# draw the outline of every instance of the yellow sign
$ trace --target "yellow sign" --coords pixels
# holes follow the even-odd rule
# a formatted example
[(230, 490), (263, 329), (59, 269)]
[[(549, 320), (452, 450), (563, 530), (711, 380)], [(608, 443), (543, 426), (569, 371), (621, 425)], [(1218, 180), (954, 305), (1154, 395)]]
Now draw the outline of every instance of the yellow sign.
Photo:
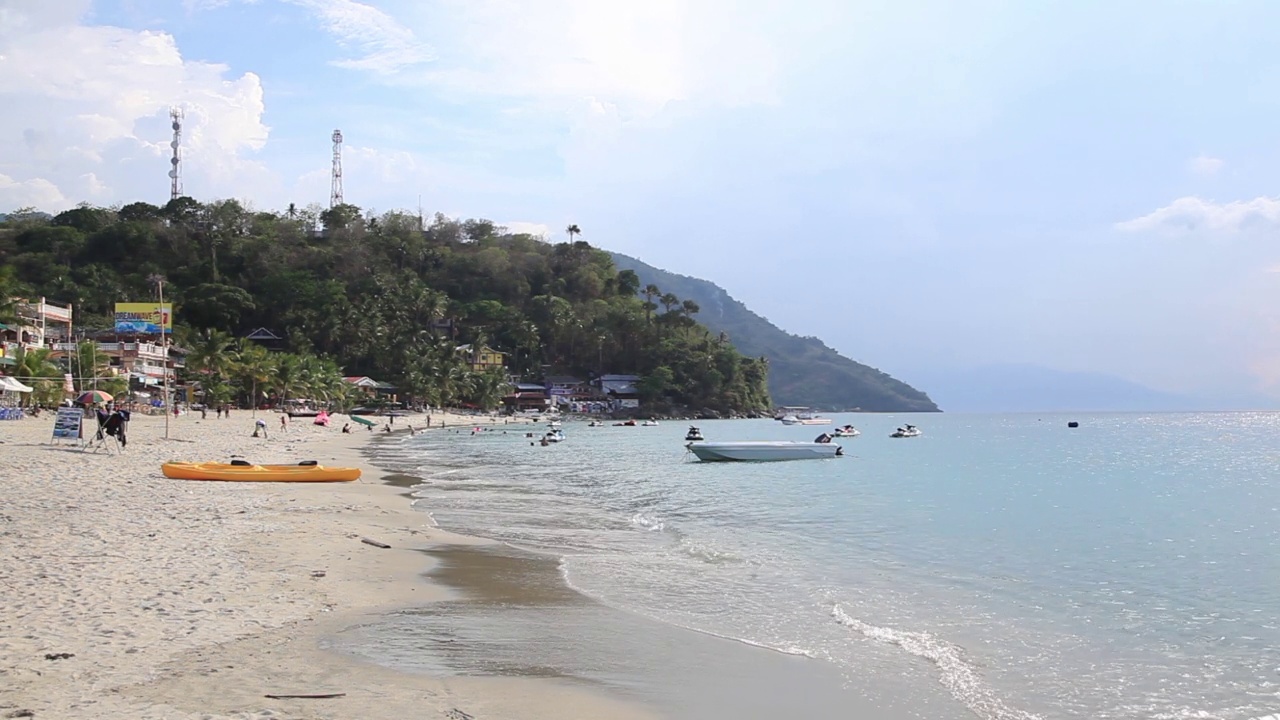
[(115, 333), (120, 334), (160, 334), (163, 328), (164, 333), (172, 333), (172, 303), (166, 303), (162, 306), (158, 303), (115, 303)]

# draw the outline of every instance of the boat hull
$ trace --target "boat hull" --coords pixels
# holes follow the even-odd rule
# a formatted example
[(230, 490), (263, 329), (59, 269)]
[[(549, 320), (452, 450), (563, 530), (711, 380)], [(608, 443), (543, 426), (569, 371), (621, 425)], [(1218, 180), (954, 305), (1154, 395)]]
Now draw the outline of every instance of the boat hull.
[(827, 443), (780, 442), (690, 442), (686, 447), (700, 460), (706, 462), (726, 461), (757, 462), (834, 458), (842, 455), (841, 445)]
[(162, 467), (163, 474), (168, 478), (190, 480), (248, 482), (347, 482), (359, 479), (362, 471), (358, 468), (330, 467), (314, 465), (231, 465), (219, 463), (164, 463)]

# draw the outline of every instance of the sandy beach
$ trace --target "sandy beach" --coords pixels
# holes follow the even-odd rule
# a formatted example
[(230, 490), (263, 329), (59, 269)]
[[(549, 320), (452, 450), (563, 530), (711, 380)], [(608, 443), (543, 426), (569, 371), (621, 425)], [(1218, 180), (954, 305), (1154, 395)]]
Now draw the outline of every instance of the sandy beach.
[[(451, 535), (432, 527), (359, 453), (362, 445), (382, 432), (339, 433), (345, 416), (326, 429), (297, 418), (281, 433), (278, 414), (265, 412), (270, 438), (252, 438), (253, 417), (245, 410), (228, 419), (190, 415), (171, 420), (168, 440), (161, 417), (134, 416), (127, 450), (90, 452), (50, 442), (53, 416), (0, 423), (0, 558), (0, 717), (201, 719), (244, 718), (551, 718), (651, 718), (652, 712), (571, 681), (532, 677), (443, 677), (389, 670), (322, 648), (322, 639), (385, 612), (449, 599), (451, 590), (425, 576), (433, 561), (425, 552), (437, 547), (483, 547), (488, 541)], [(212, 483), (169, 480), (160, 474), (160, 463), (171, 460), (225, 461), (235, 454), (259, 463), (317, 460), (326, 465), (361, 465), (365, 472), (360, 482), (333, 484)], [(452, 426), (480, 424), (475, 417), (435, 416)], [(395, 428), (422, 427), (422, 418), (400, 418)], [(329, 695), (333, 698), (272, 698), (268, 695)], [(392, 546), (387, 550), (362, 542), (364, 537)]]

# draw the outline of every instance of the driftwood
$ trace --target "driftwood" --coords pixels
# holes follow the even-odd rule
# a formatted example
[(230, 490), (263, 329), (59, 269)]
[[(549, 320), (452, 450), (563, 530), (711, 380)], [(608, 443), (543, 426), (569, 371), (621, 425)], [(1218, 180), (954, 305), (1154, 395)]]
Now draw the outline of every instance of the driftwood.
[(345, 697), (347, 693), (330, 693), (328, 694), (267, 694), (263, 697), (274, 699), (329, 699)]
[(380, 548), (386, 549), (391, 547), (390, 545), (365, 537), (361, 538), (361, 542), (370, 545)]

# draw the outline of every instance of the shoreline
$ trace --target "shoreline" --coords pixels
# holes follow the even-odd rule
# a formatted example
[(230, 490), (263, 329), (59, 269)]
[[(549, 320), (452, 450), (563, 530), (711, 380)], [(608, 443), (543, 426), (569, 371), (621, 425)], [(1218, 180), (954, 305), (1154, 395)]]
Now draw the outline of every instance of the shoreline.
[[(463, 716), (543, 718), (655, 718), (645, 709), (566, 681), (506, 677), (442, 678), (399, 672), (320, 647), (326, 637), (385, 613), (445, 599), (449, 591), (423, 578), (429, 564), (420, 551), (442, 543), (480, 545), (490, 542), (433, 529), (360, 451), (386, 432), (339, 434), (340, 422), (325, 429), (294, 420), (285, 434), (272, 426), (279, 414), (267, 413), (270, 437), (253, 439), (251, 413), (243, 411), (233, 420), (187, 416), (171, 421), (171, 440), (163, 440), (163, 418), (136, 416), (124, 454), (90, 453), (47, 445), (52, 417), (0, 424), (6, 460), (0, 470), (8, 501), (0, 516), (0, 583), (8, 590), (0, 601), (0, 716), (47, 718), (147, 718), (220, 720), (233, 718), (358, 717), (379, 720), (436, 713)], [(159, 463), (170, 460), (220, 460), (236, 454), (262, 461), (311, 460), (362, 467), (363, 477), (354, 483), (298, 484), (221, 483), (168, 480), (159, 474)], [(486, 418), (444, 416), (450, 427), (487, 424)], [(265, 695), (342, 694), (324, 699), (271, 699)], [(360, 542), (363, 536), (391, 545), (386, 550)]]

